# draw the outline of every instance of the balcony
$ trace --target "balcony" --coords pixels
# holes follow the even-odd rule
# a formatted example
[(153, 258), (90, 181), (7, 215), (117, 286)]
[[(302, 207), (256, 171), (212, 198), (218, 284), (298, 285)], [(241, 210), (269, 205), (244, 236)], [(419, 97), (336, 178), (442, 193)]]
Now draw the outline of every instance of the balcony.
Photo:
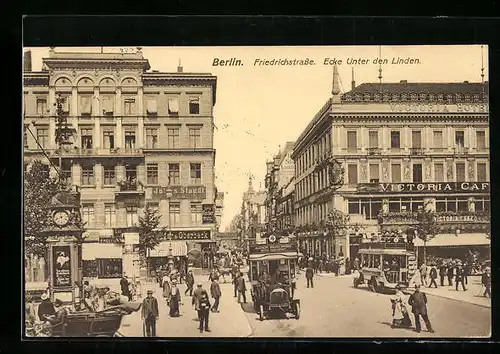
[(371, 148), (367, 148), (367, 151), (368, 155), (381, 155), (382, 153), (382, 149), (381, 149), (377, 147), (369, 147)]
[(469, 155), (468, 154), (468, 148), (466, 148), (462, 146), (456, 146), (453, 151), (454, 155), (459, 156)]
[(142, 184), (136, 180), (125, 180), (117, 183), (117, 185), (115, 189), (115, 195), (118, 196), (133, 196), (144, 195), (144, 188)]
[(415, 156), (421, 156), (425, 155), (425, 149), (421, 148), (410, 148), (410, 155)]

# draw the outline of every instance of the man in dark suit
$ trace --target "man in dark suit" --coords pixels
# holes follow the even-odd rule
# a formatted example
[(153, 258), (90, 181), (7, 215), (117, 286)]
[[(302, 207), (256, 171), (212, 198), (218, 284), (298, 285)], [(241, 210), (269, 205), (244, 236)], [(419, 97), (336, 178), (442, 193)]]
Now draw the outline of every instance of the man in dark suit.
[(212, 280), (210, 291), (211, 289), (211, 295), (214, 299), (214, 303), (211, 309), (212, 312), (219, 312), (218, 306), (219, 308), (219, 302), (220, 298), (222, 295), (220, 287), (216, 278)]
[(456, 268), (456, 274), (455, 279), (456, 291), (458, 291), (458, 287), (460, 283), (461, 284), (463, 291), (467, 291), (464, 284), (464, 268), (461, 263), (459, 263)]
[(309, 288), (311, 286), (313, 289), (313, 281), (314, 271), (312, 267), (310, 266), (308, 266), (306, 270), (305, 275), (307, 282), (307, 288)]
[(244, 277), (242, 272), (240, 272), (238, 277), (237, 280), (238, 299), (238, 303), (240, 303), (240, 300), (242, 296), (243, 298), (243, 303), (246, 303), (246, 286)]
[(443, 263), (441, 263), (439, 268), (440, 284), (442, 286), (444, 286), (444, 280), (446, 276), (446, 265)]
[(427, 310), (427, 299), (426, 294), (420, 291), (420, 285), (415, 285), (415, 291), (410, 297), (408, 301), (409, 305), (412, 306), (412, 311), (414, 315), (415, 319), (416, 327), (416, 332), (421, 333), (420, 315), (422, 317), (426, 325), (427, 330), (432, 333), (434, 333), (432, 326), (428, 317)]
[(121, 293), (123, 296), (127, 297), (129, 301), (132, 301), (132, 295), (129, 288), (129, 282), (126, 276), (124, 275), (120, 281)]
[(156, 298), (152, 296), (153, 292), (152, 290), (147, 290), (147, 297), (143, 300), (142, 309), (142, 320), (144, 321), (146, 330), (146, 337), (156, 337), (156, 322), (159, 316), (158, 303)]

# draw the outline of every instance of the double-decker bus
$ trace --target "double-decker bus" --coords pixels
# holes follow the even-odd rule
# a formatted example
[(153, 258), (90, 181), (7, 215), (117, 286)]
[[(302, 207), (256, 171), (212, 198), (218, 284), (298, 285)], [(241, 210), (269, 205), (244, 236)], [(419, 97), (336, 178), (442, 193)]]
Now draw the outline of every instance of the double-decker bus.
[(413, 244), (397, 238), (384, 238), (375, 241), (369, 240), (362, 240), (359, 246), (359, 252), (361, 268), (358, 277), (355, 277), (353, 281), (356, 288), (360, 285), (367, 284), (370, 289), (375, 292), (381, 292), (387, 289), (394, 289), (396, 285), (407, 288), (417, 269), (417, 261), (415, 248)]

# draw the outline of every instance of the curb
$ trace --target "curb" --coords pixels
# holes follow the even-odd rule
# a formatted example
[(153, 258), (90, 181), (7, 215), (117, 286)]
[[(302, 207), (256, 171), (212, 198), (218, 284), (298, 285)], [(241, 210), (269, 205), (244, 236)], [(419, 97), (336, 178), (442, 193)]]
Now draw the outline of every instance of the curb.
[[(452, 298), (439, 294), (430, 293), (423, 291), (426, 295), (429, 295), (447, 299), (450, 300), (463, 303), (466, 303), (478, 306), (485, 308), (490, 308), (491, 310), (491, 303), (489, 306), (472, 302), (468, 300), (463, 300)], [(411, 295), (413, 293), (407, 290), (403, 290), (402, 292), (407, 295)]]
[(245, 321), (249, 330), (249, 334), (242, 337), (246, 338), (251, 337), (253, 335), (254, 331), (251, 325), (250, 324), (248, 319), (243, 308), (243, 304), (239, 303), (240, 307), (241, 310), (244, 317), (245, 317)]

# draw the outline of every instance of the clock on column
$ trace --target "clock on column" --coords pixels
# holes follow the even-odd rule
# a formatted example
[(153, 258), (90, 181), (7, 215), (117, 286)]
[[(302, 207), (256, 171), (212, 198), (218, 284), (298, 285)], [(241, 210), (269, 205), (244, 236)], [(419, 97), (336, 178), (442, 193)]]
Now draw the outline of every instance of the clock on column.
[(53, 214), (53, 220), (56, 225), (60, 226), (64, 226), (68, 223), (69, 219), (69, 216), (67, 212), (65, 211), (58, 211)]

